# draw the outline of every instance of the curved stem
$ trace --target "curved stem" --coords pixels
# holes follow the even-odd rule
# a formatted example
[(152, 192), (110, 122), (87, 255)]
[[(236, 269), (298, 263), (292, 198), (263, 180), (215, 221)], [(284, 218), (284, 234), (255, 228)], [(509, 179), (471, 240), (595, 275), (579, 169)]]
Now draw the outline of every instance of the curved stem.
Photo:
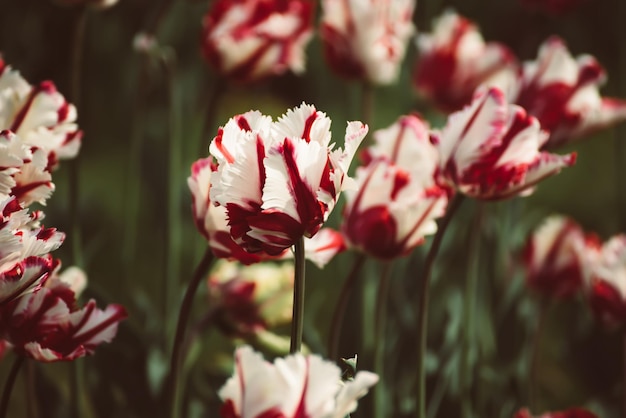
[(380, 379), (374, 390), (374, 407), (375, 417), (380, 418), (384, 418), (386, 410), (384, 402), (385, 387), (384, 372), (385, 337), (387, 314), (387, 307), (392, 274), (392, 262), (386, 262), (384, 265), (376, 301), (375, 319), (376, 317), (375, 328), (374, 370), (378, 375)]
[(366, 255), (359, 253), (356, 257), (351, 270), (342, 287), (335, 308), (332, 318), (329, 338), (328, 343), (328, 358), (332, 360), (337, 360), (338, 354), (339, 339), (348, 302), (351, 294), (359, 276), (359, 273), (366, 259)]
[(426, 382), (424, 368), (424, 361), (426, 353), (427, 325), (428, 303), (428, 295), (430, 278), (433, 266), (441, 244), (444, 234), (451, 219), (463, 201), (463, 195), (457, 195), (450, 204), (445, 215), (440, 224), (436, 233), (425, 261), (420, 283), (419, 291), (418, 312), (417, 324), (418, 328), (417, 355), (417, 381), (416, 386), (417, 408), (417, 418), (426, 418)]
[(290, 352), (291, 354), (300, 352), (301, 348), (303, 327), (304, 307), (305, 279), (305, 265), (304, 242), (304, 237), (300, 237), (295, 246), (295, 268), (294, 287), (293, 310), (291, 330), (291, 337)]
[[(87, 6), (82, 6), (77, 11), (74, 24), (73, 41), (71, 53), (70, 70), (70, 85), (69, 98), (76, 108), (80, 108), (83, 54), (84, 48), (84, 40), (88, 14)], [(72, 245), (72, 264), (79, 266), (83, 266), (83, 261), (79, 204), (79, 158), (74, 158), (69, 164), (69, 182), (68, 186), (70, 218), (72, 235), (71, 239)]]
[(532, 340), (529, 369), (528, 394), (529, 397), (528, 404), (530, 411), (535, 413), (538, 409), (539, 403), (539, 394), (537, 378), (540, 367), (540, 354), (541, 344), (547, 316), (549, 308), (549, 303), (545, 300), (541, 300), (539, 307), (539, 311), (536, 328)]
[(167, 388), (171, 397), (171, 417), (178, 417), (178, 402), (179, 394), (178, 386), (181, 362), (180, 353), (184, 343), (187, 324), (190, 315), (194, 297), (199, 285), (202, 281), (207, 273), (214, 259), (213, 255), (209, 247), (197, 267), (185, 293), (180, 309), (170, 362), (169, 380), (169, 384)]
[(474, 316), (476, 309), (476, 294), (478, 285), (480, 256), (480, 236), (483, 223), (485, 203), (478, 201), (468, 241), (468, 250), (467, 279), (465, 284), (464, 301), (464, 325), (462, 328), (462, 340), (461, 377), (460, 381), (462, 390), (461, 395), (461, 404), (462, 416), (467, 417), (472, 417), (472, 398), (470, 394), (471, 386), (471, 377), (473, 373), (470, 356), (474, 333)]
[(22, 364), (25, 358), (19, 354), (13, 364), (11, 368), (3, 389), (2, 398), (0, 401), (0, 418), (6, 418), (6, 413), (7, 415), (9, 401), (14, 384), (16, 380), (17, 375)]
[[(164, 318), (169, 318), (174, 309), (176, 302), (175, 297), (179, 285), (180, 267), (181, 232), (182, 231), (180, 210), (182, 178), (181, 180), (182, 141), (179, 109), (180, 109), (176, 84), (176, 58), (173, 51), (169, 48), (162, 53), (162, 62), (167, 81), (167, 86), (169, 114), (169, 138), (166, 151), (168, 158), (167, 193), (167, 206), (165, 224), (165, 241), (166, 245), (165, 274), (163, 278), (163, 310)], [(165, 334), (168, 341), (171, 334), (171, 328), (166, 326)]]

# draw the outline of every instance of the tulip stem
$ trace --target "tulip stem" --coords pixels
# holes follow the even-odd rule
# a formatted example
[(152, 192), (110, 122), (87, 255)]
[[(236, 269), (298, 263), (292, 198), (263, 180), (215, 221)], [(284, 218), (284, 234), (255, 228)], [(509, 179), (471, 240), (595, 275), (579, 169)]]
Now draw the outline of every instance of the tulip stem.
[(37, 405), (38, 405), (37, 401), (38, 399), (36, 391), (36, 368), (35, 370), (36, 363), (33, 361), (27, 361), (26, 366), (26, 375), (24, 380), (25, 384), (25, 390), (27, 397), (27, 403), (26, 407), (27, 411), (27, 418), (37, 418), (39, 415)]
[(462, 416), (467, 417), (473, 416), (472, 411), (472, 397), (470, 393), (472, 387), (471, 378), (474, 368), (471, 363), (471, 349), (474, 342), (474, 324), (475, 326), (474, 314), (476, 310), (476, 301), (479, 276), (480, 248), (480, 238), (484, 215), (485, 206), (484, 202), (479, 201), (477, 204), (468, 242), (468, 252), (467, 279), (465, 283), (464, 303), (464, 325), (462, 328), (462, 353), (460, 373), (461, 373), (461, 402)]
[[(68, 163), (69, 173), (68, 189), (69, 201), (69, 213), (71, 236), (71, 256), (72, 264), (80, 267), (84, 267), (79, 203), (80, 187), (80, 158), (75, 158)], [(82, 70), (85, 36), (88, 14), (87, 6), (82, 6), (77, 9), (74, 19), (73, 36), (70, 63), (70, 100), (76, 108), (80, 109), (81, 95)], [(70, 401), (70, 416), (74, 418), (83, 416), (80, 399), (82, 388), (72, 383)], [(84, 369), (73, 362), (71, 368), (72, 382), (82, 379)], [(26, 365), (30, 369), (31, 365)]]
[(8, 407), (9, 401), (14, 384), (20, 368), (25, 358), (19, 354), (15, 360), (11, 368), (3, 389), (2, 398), (0, 401), (0, 418), (6, 418)]
[(530, 357), (528, 389), (528, 406), (532, 413), (536, 413), (540, 404), (538, 377), (538, 373), (540, 369), (541, 340), (542, 340), (544, 329), (549, 308), (548, 301), (544, 299), (542, 299), (539, 304), (538, 311), (538, 316), (535, 330), (532, 341)]
[(384, 365), (386, 338), (385, 338), (387, 314), (387, 307), (392, 274), (392, 262), (385, 262), (383, 268), (376, 301), (375, 319), (376, 317), (375, 328), (374, 370), (378, 375), (380, 379), (374, 391), (374, 404), (375, 418), (386, 418), (385, 397)]
[(343, 325), (346, 308), (354, 287), (359, 277), (359, 273), (366, 259), (365, 255), (360, 252), (355, 259), (352, 268), (341, 289), (332, 318), (329, 338), (328, 343), (328, 358), (332, 360), (337, 360), (339, 353), (339, 338)]
[[(82, 67), (84, 44), (85, 31), (87, 22), (88, 12), (86, 5), (78, 9), (75, 17), (70, 66), (70, 77), (71, 81), (69, 98), (75, 107), (79, 108), (80, 104), (82, 72)], [(79, 201), (79, 158), (74, 158), (69, 164), (69, 182), (68, 186), (69, 200), (69, 213), (72, 235), (71, 239), (72, 245), (72, 264), (79, 266), (83, 266), (83, 261), (80, 220)]]
[(167, 387), (167, 392), (171, 398), (171, 417), (179, 417), (179, 380), (181, 361), (180, 354), (184, 344), (187, 325), (193, 303), (193, 300), (199, 285), (205, 277), (214, 259), (212, 251), (208, 248), (197, 267), (187, 288), (180, 308), (173, 345), (170, 362), (169, 379), (169, 384)]
[(295, 267), (294, 286), (293, 307), (291, 331), (290, 350), (291, 354), (297, 353), (301, 351), (303, 327), (304, 305), (305, 281), (305, 265), (304, 242), (304, 237), (300, 237), (295, 245)]
[(424, 264), (421, 279), (419, 283), (418, 308), (417, 327), (418, 325), (417, 352), (417, 369), (416, 392), (417, 401), (416, 410), (418, 418), (426, 418), (426, 382), (424, 366), (426, 351), (428, 307), (428, 295), (431, 272), (445, 232), (448, 226), (450, 221), (460, 206), (463, 200), (463, 195), (457, 195), (452, 201), (449, 206), (444, 217), (439, 225)]

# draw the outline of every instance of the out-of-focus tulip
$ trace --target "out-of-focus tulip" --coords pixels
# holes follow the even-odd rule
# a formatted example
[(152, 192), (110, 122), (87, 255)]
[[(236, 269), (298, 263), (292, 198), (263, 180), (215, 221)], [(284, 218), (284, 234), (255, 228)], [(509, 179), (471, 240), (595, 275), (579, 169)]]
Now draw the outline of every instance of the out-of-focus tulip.
[(416, 115), (402, 116), (393, 124), (387, 128), (374, 132), (375, 143), (362, 152), (366, 165), (357, 169), (357, 177), (358, 191), (348, 191), (342, 231), (351, 245), (366, 253), (382, 259), (390, 259), (407, 254), (416, 246), (423, 242), (424, 236), (436, 232), (435, 218), (443, 216), (447, 204), (448, 190), (436, 184), (436, 174), (439, 169), (439, 151), (431, 141), (427, 124)]
[[(343, 224), (343, 231), (350, 244), (360, 250), (381, 259), (391, 259), (407, 254), (415, 247), (423, 242), (425, 235), (435, 234), (437, 227), (434, 219), (443, 216), (447, 202), (447, 195), (445, 190), (436, 185), (426, 186), (424, 180), (413, 175), (408, 171), (383, 159), (373, 160), (368, 166), (358, 169), (356, 179), (360, 189), (355, 193), (348, 193), (347, 204)], [(432, 174), (429, 180), (432, 182)]]
[(341, 76), (351, 79), (363, 80), (375, 84), (389, 84), (397, 79), (401, 64), (406, 52), (407, 42), (415, 30), (412, 22), (415, 0), (324, 0), (322, 4), (323, 14), (320, 31), (326, 58), (332, 70)]
[(82, 308), (76, 307), (76, 296), (69, 286), (56, 277), (52, 277), (38, 292), (26, 294), (0, 308), (0, 336), (12, 344), (14, 349), (24, 355), (43, 362), (68, 361), (93, 353), (96, 347), (104, 342), (111, 342), (117, 331), (118, 323), (128, 315), (121, 305), (110, 305), (104, 310), (99, 310), (96, 306), (95, 301), (91, 300)]
[(586, 257), (588, 250), (588, 242), (591, 238), (586, 237), (581, 227), (571, 219), (561, 216), (552, 216), (544, 221), (542, 225), (529, 237), (524, 252), (524, 259), (527, 271), (526, 280), (529, 287), (546, 297), (569, 297), (575, 295), (582, 287), (584, 278), (588, 263)]
[(607, 79), (604, 70), (594, 57), (587, 55), (582, 55), (574, 59), (561, 39), (554, 37), (549, 39), (541, 46), (537, 60), (525, 63), (518, 95), (514, 101), (538, 119), (542, 127), (550, 132), (550, 139), (543, 147), (553, 148), (598, 130), (617, 123), (626, 120), (626, 101), (601, 97), (598, 91), (599, 86)]
[(442, 110), (448, 112), (456, 111), (469, 104), (477, 87), (481, 85), (486, 86), (505, 84), (499, 78), (516, 76), (518, 65), (514, 56), (505, 46), (494, 42), (485, 43), (480, 33), (474, 23), (452, 11), (447, 11), (437, 19), (432, 33), (418, 35), (418, 47), (420, 55), (414, 72), (413, 81), (418, 91)]
[(378, 382), (378, 375), (365, 371), (359, 371), (351, 381), (341, 382), (341, 370), (334, 364), (316, 355), (307, 355), (297, 354), (275, 360), (273, 364), (266, 361), (249, 347), (238, 348), (235, 354), (235, 369), (234, 374), (219, 391), (220, 398), (225, 402), (220, 412), (223, 418), (259, 418), (263, 417), (318, 418), (342, 418), (357, 409), (357, 400), (366, 394), (369, 388)]
[(607, 241), (598, 252), (587, 277), (588, 295), (591, 308), (599, 318), (609, 324), (621, 324), (626, 323), (626, 235), (622, 234), (614, 237)]
[(532, 415), (528, 409), (523, 409), (519, 411), (515, 414), (513, 418), (599, 418), (595, 414), (588, 411), (584, 409), (578, 408), (574, 408), (565, 411), (553, 412), (549, 412), (538, 415)]
[(210, 153), (217, 159), (218, 167), (212, 175), (209, 199), (226, 209), (230, 233), (235, 242), (251, 252), (263, 251), (272, 255), (279, 255), (302, 237), (312, 237), (317, 233), (334, 207), (340, 193), (349, 183), (348, 168), (358, 146), (368, 131), (366, 126), (360, 122), (348, 122), (345, 138), (345, 150), (333, 148), (331, 144), (330, 119), (310, 105), (304, 105), (289, 111), (275, 122), (269, 117), (253, 111), (231, 118), (210, 144)]
[(204, 55), (210, 64), (220, 73), (227, 77), (243, 82), (247, 82), (274, 75), (280, 75), (290, 70), (297, 73), (303, 72), (305, 67), (304, 48), (312, 36), (313, 26), (314, 2), (310, 0), (218, 0), (212, 3), (211, 9), (204, 19), (203, 42)]
[(75, 107), (67, 102), (51, 81), (45, 81), (36, 86), (32, 86), (0, 58), (0, 130), (9, 130), (17, 134), (22, 143), (33, 149), (44, 152), (47, 170), (56, 168), (60, 159), (68, 159), (76, 156), (80, 148), (82, 133), (76, 124), (77, 113)]
[(235, 262), (220, 261), (212, 271), (208, 279), (209, 295), (220, 328), (228, 334), (247, 336), (260, 330), (290, 323), (292, 315), (294, 270), (293, 263), (287, 262), (281, 263), (265, 262), (245, 267)]
[(562, 156), (539, 151), (549, 137), (541, 129), (537, 119), (527, 114), (523, 108), (508, 104), (504, 94), (499, 89), (491, 88), (477, 92), (470, 106), (449, 116), (447, 124), (436, 140), (440, 151), (440, 167), (443, 180), (462, 193), (471, 197), (486, 200), (504, 199), (518, 195), (527, 195), (531, 193), (535, 184), (547, 177), (556, 174), (563, 168), (575, 164), (575, 153)]

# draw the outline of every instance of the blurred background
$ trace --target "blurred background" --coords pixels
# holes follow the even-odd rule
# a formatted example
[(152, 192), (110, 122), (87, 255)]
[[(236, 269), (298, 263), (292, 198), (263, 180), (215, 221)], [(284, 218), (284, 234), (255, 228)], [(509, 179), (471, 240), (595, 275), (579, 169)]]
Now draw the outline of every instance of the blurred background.
[[(334, 138), (342, 138), (346, 120), (360, 119), (360, 85), (339, 80), (325, 65), (317, 35), (307, 48), (307, 72), (301, 76), (287, 75), (248, 87), (224, 84), (204, 62), (200, 50), (202, 20), (210, 2), (193, 0), (121, 0), (115, 7), (87, 15), (80, 95), (72, 101), (78, 104), (79, 125), (85, 134), (79, 158), (79, 220), (82, 242), (75, 243), (68, 203), (68, 163), (52, 175), (57, 188), (46, 209), (45, 223), (69, 234), (65, 243), (55, 254), (67, 266), (72, 265), (72, 245), (83, 248), (83, 266), (90, 279), (86, 297), (125, 305), (130, 314), (113, 343), (100, 347), (96, 355), (79, 361), (83, 376), (83, 417), (163, 417), (161, 393), (176, 314), (185, 287), (207, 244), (194, 228), (186, 179), (192, 162), (208, 155), (207, 146), (217, 130), (232, 115), (254, 109), (276, 116), (306, 100), (333, 118)], [(626, 230), (626, 129), (622, 127), (598, 133), (559, 152), (577, 150), (578, 164), (542, 184), (532, 197), (487, 205), (482, 209), (470, 201), (451, 225), (435, 270), (430, 315), (428, 379), (429, 416), (458, 417), (463, 399), (473, 398), (476, 417), (508, 417), (529, 402), (527, 384), (530, 340), (537, 323), (538, 301), (525, 287), (518, 255), (527, 235), (547, 214), (567, 214), (603, 239)], [(448, 7), (478, 23), (486, 40), (506, 43), (522, 60), (535, 59), (539, 45), (550, 35), (561, 35), (574, 55), (590, 53), (602, 63), (609, 76), (602, 95), (626, 98), (626, 4), (621, 0), (582, 1), (572, 12), (556, 15), (523, 6), (519, 0), (419, 0), (415, 16), (418, 31), (430, 31), (432, 20)], [(606, 330), (595, 322), (586, 306), (578, 299), (551, 305), (541, 348), (539, 409), (553, 410), (582, 405), (607, 418), (620, 416), (624, 367), (623, 330)], [(66, 97), (70, 88), (70, 59), (77, 11), (46, 0), (0, 0), (0, 51), (5, 61), (32, 83), (51, 79)], [(415, 279), (429, 242), (395, 265), (386, 350), (388, 381), (397, 385), (384, 393), (391, 417), (413, 416), (412, 390), (415, 359)], [(220, 404), (216, 392), (230, 374), (233, 342), (215, 329), (205, 331), (185, 362), (188, 375), (184, 398), (188, 417), (215, 417)], [(324, 353), (329, 323), (336, 295), (353, 262), (354, 254), (342, 253), (321, 272), (310, 265), (307, 279), (305, 343), (315, 352)], [(412, 43), (397, 84), (376, 89), (372, 130), (388, 126), (400, 115), (417, 110), (436, 127), (442, 127), (446, 117), (418, 98), (409, 82), (417, 51)], [(359, 353), (359, 367), (371, 368), (373, 344), (371, 310), (381, 266), (369, 259), (361, 280), (364, 302), (350, 307), (341, 345), (342, 353)], [(28, 369), (36, 378), (35, 397), (41, 417), (69, 417), (73, 364), (38, 364)], [(463, 377), (460, 372), (464, 284), (469, 274), (479, 274), (480, 284), (475, 310), (476, 325), (471, 348), (472, 375)], [(165, 63), (133, 49), (135, 36), (155, 26), (157, 42), (168, 58)], [(11, 405), (10, 417), (26, 417), (26, 389), (18, 382)], [(476, 210), (484, 210), (484, 225), (478, 246), (467, 243)], [(202, 286), (194, 307), (196, 319), (209, 309), (206, 288)], [(355, 417), (371, 417), (371, 405), (365, 399)], [(469, 266), (469, 248), (477, 247), (479, 263)], [(0, 380), (6, 376), (10, 361), (0, 362)], [(168, 270), (179, 278), (175, 284), (167, 283)], [(340, 210), (336, 210), (329, 223), (338, 226)], [(177, 259), (173, 266), (165, 261), (173, 250)], [(281, 354), (272, 350), (257, 342), (268, 356)], [(175, 237), (165, 226), (176, 221)], [(178, 162), (171, 166), (172, 149), (176, 149)], [(275, 334), (288, 336), (288, 329), (277, 329)]]

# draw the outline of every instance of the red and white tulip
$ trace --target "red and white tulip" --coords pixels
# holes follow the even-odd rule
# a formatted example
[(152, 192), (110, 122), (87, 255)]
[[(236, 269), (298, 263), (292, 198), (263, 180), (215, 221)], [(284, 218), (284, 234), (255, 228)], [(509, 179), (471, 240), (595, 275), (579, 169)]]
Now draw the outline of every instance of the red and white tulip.
[(212, 271), (208, 280), (209, 293), (212, 309), (215, 309), (217, 322), (221, 329), (228, 334), (241, 335), (245, 336), (269, 328), (290, 323), (292, 317), (294, 268), (293, 263), (287, 262), (281, 263), (265, 262), (245, 267), (235, 262), (220, 261)]
[(622, 324), (626, 322), (626, 234), (615, 236), (605, 243), (598, 252), (587, 277), (588, 295), (591, 308), (599, 318), (609, 324)]
[(527, 409), (523, 409), (519, 411), (515, 414), (513, 418), (598, 418), (597, 415), (587, 410), (580, 408), (573, 408), (568, 410), (555, 412), (549, 412), (538, 415), (534, 415)]
[(469, 104), (476, 89), (481, 85), (486, 86), (508, 84), (500, 78), (508, 79), (517, 75), (518, 65), (513, 53), (506, 46), (493, 42), (485, 43), (478, 29), (474, 23), (452, 11), (447, 11), (436, 20), (432, 34), (419, 34), (418, 39), (418, 47), (420, 55), (414, 71), (413, 82), (419, 93), (427, 98), (443, 111), (450, 112), (458, 110)]
[(299, 73), (305, 70), (305, 57), (304, 50), (313, 33), (314, 2), (310, 0), (218, 0), (212, 3), (211, 9), (204, 19), (203, 42), (203, 51), (207, 60), (220, 74), (241, 82), (248, 82), (275, 75), (281, 75), (288, 71)]
[(279, 255), (303, 236), (310, 238), (318, 232), (332, 210), (342, 190), (349, 185), (348, 168), (358, 146), (368, 131), (366, 126), (360, 122), (348, 122), (345, 138), (345, 150), (337, 149), (331, 144), (330, 119), (310, 105), (304, 104), (297, 108), (290, 110), (275, 122), (269, 117), (253, 111), (231, 118), (210, 144), (210, 153), (217, 159), (218, 169), (211, 175), (210, 200), (226, 209), (230, 233), (235, 242), (251, 252), (263, 251), (271, 255)]
[(360, 187), (357, 193), (348, 195), (342, 230), (351, 246), (381, 259), (391, 259), (408, 254), (413, 249), (424, 241), (425, 235), (435, 234), (437, 227), (435, 219), (444, 215), (447, 202), (446, 190), (436, 185), (425, 186), (423, 180), (400, 167), (382, 159), (372, 161), (367, 167), (358, 168), (356, 180)]
[(494, 200), (530, 194), (538, 182), (575, 163), (575, 153), (562, 156), (539, 151), (548, 139), (548, 134), (542, 130), (537, 119), (527, 114), (523, 108), (508, 104), (503, 92), (495, 87), (490, 89), (478, 91), (471, 104), (464, 109), (449, 116), (447, 124), (436, 139), (440, 152), (440, 165), (442, 180), (467, 196), (485, 200)]
[(0, 58), (0, 130), (9, 130), (17, 134), (22, 143), (33, 149), (42, 150), (45, 154), (47, 171), (58, 166), (58, 160), (72, 158), (76, 156), (80, 148), (82, 133), (76, 124), (77, 113), (75, 107), (66, 101), (51, 81), (45, 81), (36, 86), (32, 86)]
[(357, 407), (357, 400), (366, 394), (370, 387), (377, 383), (378, 375), (365, 371), (359, 371), (351, 381), (341, 382), (341, 370), (334, 364), (316, 355), (307, 355), (298, 354), (276, 359), (273, 364), (265, 361), (260, 354), (256, 353), (249, 347), (240, 347), (235, 354), (235, 373), (219, 391), (220, 398), (225, 402), (220, 412), (223, 418), (252, 418), (271, 417), (308, 418), (342, 418), (354, 411)]
[(416, 0), (323, 0), (322, 5), (323, 14), (320, 30), (326, 59), (333, 71), (346, 78), (361, 80), (380, 85), (389, 84), (397, 79), (401, 64), (405, 56), (408, 42), (415, 30), (412, 20)]
[(76, 307), (76, 296), (71, 287), (57, 277), (52, 277), (44, 286), (36, 292), (23, 295), (0, 308), (0, 335), (12, 345), (14, 349), (24, 355), (43, 362), (68, 361), (91, 354), (102, 342), (110, 342), (116, 334), (119, 322), (127, 317), (125, 309), (119, 305), (110, 305), (104, 310), (97, 309), (94, 299), (90, 300), (83, 308)]
[(541, 46), (537, 60), (525, 63), (518, 95), (515, 102), (521, 106), (538, 119), (542, 127), (550, 132), (550, 139), (543, 147), (554, 148), (595, 131), (626, 120), (626, 101), (612, 98), (604, 98), (600, 96), (598, 89), (606, 80), (605, 71), (595, 58), (589, 55), (582, 55), (574, 59), (561, 39), (554, 37), (549, 39)]
[(571, 219), (561, 216), (552, 216), (544, 221), (540, 227), (529, 237), (524, 252), (524, 260), (527, 272), (526, 279), (528, 286), (543, 296), (552, 297), (569, 297), (575, 295), (582, 288), (588, 265), (587, 254), (590, 250), (589, 246), (594, 246), (593, 238), (587, 237), (581, 227)]
[[(188, 185), (192, 194), (192, 209), (196, 226), (199, 231), (206, 239), (213, 253), (217, 257), (239, 262), (248, 265), (262, 261), (288, 258), (293, 254), (287, 249), (274, 257), (263, 252), (250, 253), (237, 244), (230, 235), (227, 218), (227, 212), (225, 207), (213, 205), (210, 200), (211, 177), (213, 170), (217, 168), (210, 157), (199, 160), (192, 164), (191, 175), (188, 179)], [(345, 249), (345, 244), (340, 233), (329, 228), (322, 228), (314, 237), (305, 240), (305, 257), (321, 268), (326, 264), (337, 254)]]

